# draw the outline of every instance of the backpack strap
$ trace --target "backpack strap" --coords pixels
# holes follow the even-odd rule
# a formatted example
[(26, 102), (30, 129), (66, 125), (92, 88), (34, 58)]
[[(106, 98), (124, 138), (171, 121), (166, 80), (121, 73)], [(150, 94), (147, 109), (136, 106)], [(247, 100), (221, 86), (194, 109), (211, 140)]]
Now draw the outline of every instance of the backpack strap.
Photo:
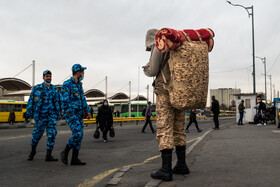
[(163, 69), (168, 62), (169, 60), (169, 55), (170, 55), (168, 51), (164, 56), (163, 62), (160, 68), (160, 72), (162, 77), (165, 84), (167, 83), (166, 78), (163, 72)]
[(203, 42), (200, 34), (195, 30), (194, 30), (198, 36), (200, 42), (202, 43)]
[(182, 31), (184, 34), (187, 41), (190, 42), (191, 40), (188, 34), (183, 31)]

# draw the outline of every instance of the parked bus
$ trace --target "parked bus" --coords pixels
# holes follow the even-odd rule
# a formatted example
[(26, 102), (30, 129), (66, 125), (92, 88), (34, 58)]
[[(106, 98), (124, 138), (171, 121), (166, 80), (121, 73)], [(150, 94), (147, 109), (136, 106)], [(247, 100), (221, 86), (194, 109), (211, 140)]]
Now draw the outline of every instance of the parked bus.
[[(145, 103), (131, 103), (131, 117), (143, 117), (142, 114), (143, 110), (147, 107), (147, 104)], [(120, 104), (115, 104), (114, 107), (114, 112), (116, 113), (118, 110), (120, 118), (121, 117), (129, 117), (129, 108), (128, 103), (124, 103)], [(156, 114), (156, 106), (154, 103), (151, 107), (152, 112), (155, 117)], [(137, 105), (138, 107), (138, 114), (137, 111)]]
[(10, 112), (14, 111), (15, 113), (15, 122), (21, 122), (25, 120), (23, 117), (23, 115), (26, 111), (26, 108), (27, 102), (21, 101), (23, 102), (19, 102), (12, 100), (8, 100), (6, 101), (0, 101), (0, 122), (8, 122), (9, 117), (10, 113)]

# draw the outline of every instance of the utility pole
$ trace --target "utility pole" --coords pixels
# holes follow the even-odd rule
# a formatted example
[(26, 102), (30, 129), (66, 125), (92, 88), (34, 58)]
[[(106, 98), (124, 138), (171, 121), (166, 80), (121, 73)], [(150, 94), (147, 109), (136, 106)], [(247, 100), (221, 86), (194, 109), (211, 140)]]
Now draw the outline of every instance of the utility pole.
[(131, 117), (131, 81), (129, 81), (129, 117)]
[[(153, 104), (155, 103), (155, 99), (154, 101), (155, 97), (154, 88), (153, 86)], [(153, 76), (153, 83), (155, 79)]]
[(266, 77), (267, 77), (266, 74), (266, 57), (262, 58), (265, 60), (263, 60), (264, 66), (265, 80), (265, 93), (266, 105), (267, 103), (267, 90)]
[(276, 96), (275, 84), (273, 84), (273, 98), (277, 97)]
[(149, 102), (149, 85), (147, 85), (147, 102)]
[(108, 85), (107, 80), (107, 76), (105, 76), (105, 99), (107, 99), (108, 95), (107, 91)]
[(271, 75), (268, 75), (268, 76), (270, 80), (270, 98), (272, 104), (272, 79)]
[(32, 74), (32, 87), (36, 86), (35, 85), (35, 60), (33, 60), (32, 63), (32, 69), (33, 67)]
[(267, 103), (267, 84), (266, 77), (267, 79), (266, 72), (266, 57), (264, 57), (262, 58), (257, 56), (255, 57), (261, 59), (264, 64), (264, 70), (265, 84), (265, 93), (266, 105)]
[(140, 66), (138, 66), (138, 86), (137, 95), (138, 99), (136, 100), (138, 100), (137, 107), (137, 118), (139, 115), (138, 116), (139, 110), (139, 93), (140, 79)]
[[(227, 1), (230, 5), (234, 6), (238, 6), (244, 8), (247, 12), (250, 19), (250, 15), (252, 18), (252, 43), (253, 59), (253, 74), (252, 72), (253, 76), (253, 93), (256, 93), (256, 86), (255, 71), (255, 49), (254, 34), (254, 11), (253, 6), (249, 7), (246, 7), (242, 5), (238, 4), (234, 4), (229, 1)], [(251, 10), (251, 12), (248, 11)]]

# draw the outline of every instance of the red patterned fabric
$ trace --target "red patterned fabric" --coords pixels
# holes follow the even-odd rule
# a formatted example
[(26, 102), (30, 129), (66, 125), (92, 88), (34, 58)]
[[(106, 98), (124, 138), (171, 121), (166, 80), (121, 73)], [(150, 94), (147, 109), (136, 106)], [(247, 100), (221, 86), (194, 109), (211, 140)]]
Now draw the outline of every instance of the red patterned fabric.
[(214, 32), (210, 29), (200, 29), (198, 30), (186, 29), (182, 31), (180, 30), (176, 30), (169, 28), (164, 28), (160, 30), (156, 33), (155, 39), (155, 43), (157, 48), (162, 52), (170, 51), (175, 49), (176, 48), (181, 45), (182, 42), (186, 41), (185, 33), (186, 34), (187, 34), (191, 40), (195, 41), (199, 41), (199, 38), (198, 33), (201, 37), (201, 39), (207, 43), (209, 52), (213, 49), (214, 43), (213, 36), (214, 38)]

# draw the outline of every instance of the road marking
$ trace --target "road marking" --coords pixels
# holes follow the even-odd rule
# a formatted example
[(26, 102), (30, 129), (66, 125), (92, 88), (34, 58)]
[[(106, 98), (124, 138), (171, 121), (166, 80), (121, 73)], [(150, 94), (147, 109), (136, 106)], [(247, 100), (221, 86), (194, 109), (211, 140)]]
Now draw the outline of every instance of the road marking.
[(114, 168), (116, 169), (112, 169), (104, 172), (96, 176), (95, 176), (90, 180), (85, 181), (85, 182), (77, 186), (80, 187), (84, 187), (93, 186), (97, 183), (101, 181), (102, 179), (116, 171), (120, 169), (121, 168)]
[[(102, 180), (109, 175), (116, 171), (120, 169), (120, 168), (114, 168), (116, 169), (112, 169), (104, 172), (100, 174), (95, 176), (91, 179), (86, 181), (83, 183), (77, 186), (80, 187), (87, 187), (91, 186), (91, 187), (93, 186)], [(150, 162), (150, 161), (160, 157), (161, 156), (160, 154), (155, 156), (154, 156), (147, 159), (140, 163), (131, 164), (126, 166), (124, 166), (121, 168), (125, 167), (130, 167), (142, 165), (147, 163)], [(192, 142), (201, 138), (201, 136), (196, 138), (195, 138), (188, 141), (187, 140), (187, 144)]]
[[(0, 137), (0, 141), (7, 140), (17, 139), (22, 138), (28, 138), (32, 137), (32, 134), (26, 134), (28, 135), (13, 136)], [(61, 130), (63, 131), (58, 131), (57, 135), (65, 134), (69, 134), (73, 132), (70, 130)], [(93, 132), (93, 130), (91, 129), (87, 129), (89, 130), (84, 130), (84, 132), (89, 132), (89, 131)]]

